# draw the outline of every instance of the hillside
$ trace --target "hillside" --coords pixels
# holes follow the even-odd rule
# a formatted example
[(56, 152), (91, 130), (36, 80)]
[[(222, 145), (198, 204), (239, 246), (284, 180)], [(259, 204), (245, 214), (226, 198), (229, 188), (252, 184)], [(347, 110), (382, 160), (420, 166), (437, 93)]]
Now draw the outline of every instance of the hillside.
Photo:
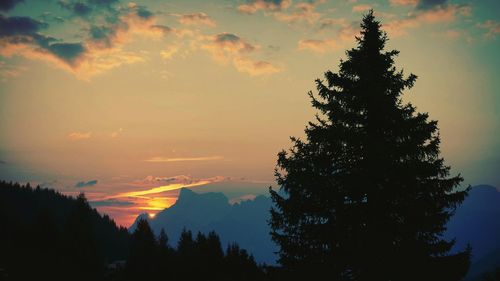
[[(102, 216), (96, 210), (91, 208), (83, 195), (74, 198), (63, 195), (53, 190), (37, 187), (32, 189), (29, 184), (24, 186), (1, 181), (0, 186), (0, 221), (2, 221), (2, 230), (0, 234), (0, 268), (8, 268), (10, 275), (23, 279), (33, 277), (31, 274), (43, 277), (45, 270), (54, 279), (63, 278), (69, 274), (73, 275), (78, 272), (81, 278), (90, 278), (102, 274), (106, 264), (116, 260), (123, 260), (128, 256), (129, 236), (127, 230), (118, 226), (106, 215)], [(57, 264), (59, 274), (55, 276), (52, 269)]]

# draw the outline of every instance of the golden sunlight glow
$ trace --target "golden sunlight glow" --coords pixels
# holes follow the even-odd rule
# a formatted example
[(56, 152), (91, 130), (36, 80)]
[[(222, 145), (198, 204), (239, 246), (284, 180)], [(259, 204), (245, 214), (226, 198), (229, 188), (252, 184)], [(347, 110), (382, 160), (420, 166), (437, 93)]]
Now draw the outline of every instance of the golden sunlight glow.
[(162, 186), (157, 187), (147, 190), (141, 191), (137, 191), (122, 193), (115, 196), (113, 197), (137, 197), (146, 195), (159, 193), (180, 189), (184, 187), (194, 187), (208, 184), (213, 182), (214, 181), (205, 180), (201, 180), (201, 181), (193, 183), (187, 184), (182, 184), (178, 183)]

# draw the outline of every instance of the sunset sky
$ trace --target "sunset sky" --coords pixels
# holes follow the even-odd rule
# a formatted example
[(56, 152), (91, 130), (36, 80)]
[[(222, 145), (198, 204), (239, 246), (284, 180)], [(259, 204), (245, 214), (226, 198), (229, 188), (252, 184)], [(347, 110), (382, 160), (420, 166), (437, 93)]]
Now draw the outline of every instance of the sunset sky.
[(39, 184), (69, 194), (85, 193), (92, 205), (116, 219), (118, 223), (127, 226), (142, 212), (154, 214), (175, 202), (179, 188), (186, 186), (200, 191), (224, 191), (232, 201), (266, 193), (269, 185), (275, 185), (273, 176), (277, 152), (290, 146), (289, 136), (303, 136), (304, 126), (315, 117), (306, 92), (315, 88), (314, 79), (321, 78), (326, 70), (336, 71), (346, 49), (354, 47), (362, 14), (372, 8), (390, 37), (388, 48), (401, 50), (397, 65), (419, 76), (415, 86), (404, 98), (439, 121), (443, 156), (456, 174), (460, 172), (465, 179), (464, 185), (489, 184), (500, 187), (500, 1), (393, 0), (366, 1), (360, 0), (292, 1), (287, 0), (203, 1), (36, 0), (7, 0), (0, 3), (0, 179)]

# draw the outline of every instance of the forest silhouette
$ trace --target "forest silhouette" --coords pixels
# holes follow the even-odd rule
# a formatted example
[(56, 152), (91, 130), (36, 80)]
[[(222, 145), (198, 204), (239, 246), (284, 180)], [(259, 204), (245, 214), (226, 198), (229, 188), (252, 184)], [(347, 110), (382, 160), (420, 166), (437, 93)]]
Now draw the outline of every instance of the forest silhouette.
[(278, 154), (276, 173), (279, 190), (269, 189), (274, 203), (271, 214), (272, 237), (279, 246), (279, 266), (257, 265), (251, 254), (233, 243), (224, 250), (216, 232), (194, 234), (185, 229), (174, 248), (163, 230), (157, 237), (146, 220), (140, 220), (134, 232), (118, 226), (106, 215), (102, 216), (90, 207), (83, 194), (75, 198), (65, 196), (53, 190), (0, 181), (0, 220), (2, 227), (0, 234), (0, 280), (282, 280), (286, 279), (371, 280), (460, 280), (466, 275), (470, 261), (470, 247), (454, 253), (450, 251), (455, 242), (442, 239), (448, 220), (467, 195), (469, 189), (460, 189), (461, 176), (450, 176), (450, 167), (445, 165), (439, 149), (440, 140), (437, 121), (429, 120), (427, 113), (418, 113), (415, 107), (401, 100), (402, 93), (413, 86), (417, 77), (412, 74), (406, 76), (393, 65), (398, 51), (384, 51), (388, 38), (371, 11), (363, 17), (356, 47), (346, 52), (347, 60), (341, 61), (338, 74), (327, 70), (324, 80), (316, 80), (318, 94), (309, 93), (313, 107), (319, 111), (314, 122), (310, 122), (305, 130), (306, 141), (292, 137), (293, 147)]

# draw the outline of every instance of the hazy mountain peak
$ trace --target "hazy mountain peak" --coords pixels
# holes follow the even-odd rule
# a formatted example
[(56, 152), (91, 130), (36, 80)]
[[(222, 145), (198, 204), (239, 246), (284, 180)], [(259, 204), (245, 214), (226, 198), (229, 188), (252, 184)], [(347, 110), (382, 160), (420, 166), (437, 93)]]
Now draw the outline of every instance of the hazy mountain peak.
[[(269, 264), (274, 264), (276, 259), (274, 252), (277, 250), (276, 245), (272, 242), (269, 234), (270, 230), (267, 223), (271, 202), (270, 198), (262, 195), (253, 198), (233, 205), (229, 203), (228, 197), (220, 192), (197, 193), (187, 188), (182, 188), (176, 203), (160, 212), (153, 218), (148, 218), (147, 215), (138, 217), (136, 222), (141, 218), (147, 218), (153, 230), (158, 234), (161, 229), (165, 230), (171, 241), (177, 241), (181, 232), (184, 228), (196, 232), (200, 231), (206, 233), (213, 230), (219, 234), (224, 248), (230, 243), (235, 242), (252, 253), (258, 262), (265, 262)], [(136, 223), (130, 227), (131, 232), (135, 229)]]
[(181, 188), (178, 199), (177, 200), (175, 204), (176, 205), (178, 204), (182, 204), (187, 202), (189, 203), (195, 201), (199, 202), (202, 201), (205, 203), (221, 204), (225, 205), (228, 204), (228, 199), (224, 194), (220, 192), (198, 193), (195, 192), (187, 188)]

